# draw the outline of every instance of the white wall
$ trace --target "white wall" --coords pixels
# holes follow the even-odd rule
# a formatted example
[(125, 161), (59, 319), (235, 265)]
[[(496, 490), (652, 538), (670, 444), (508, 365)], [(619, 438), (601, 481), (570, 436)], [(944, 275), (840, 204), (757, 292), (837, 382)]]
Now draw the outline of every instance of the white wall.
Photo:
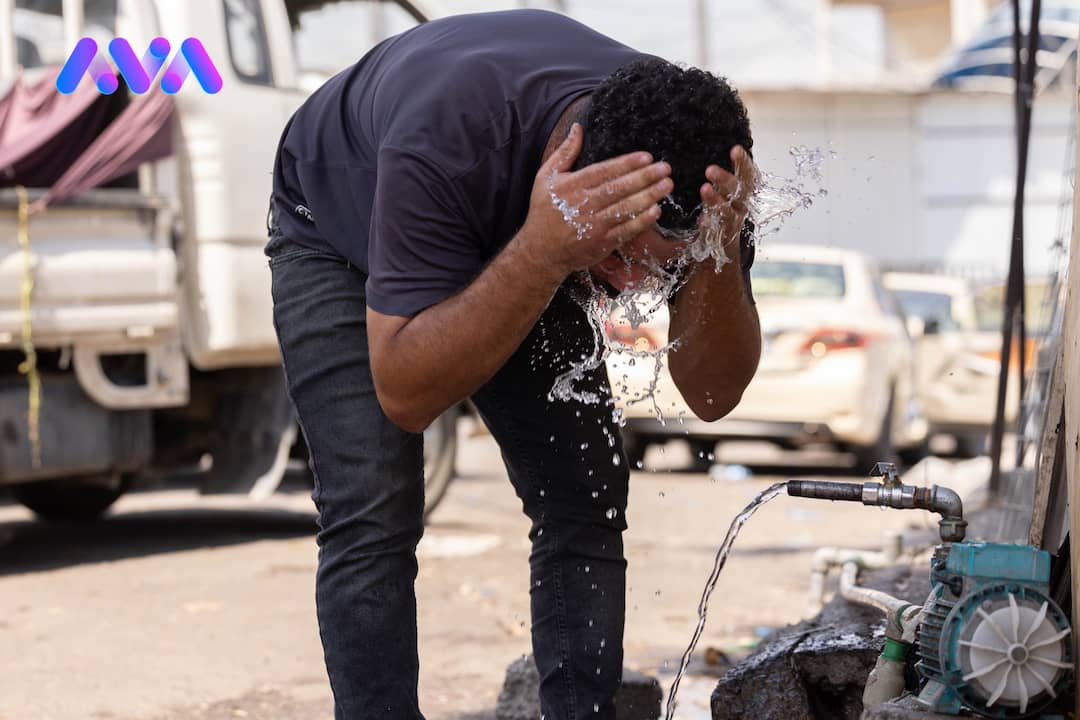
[[(943, 257), (952, 264), (1006, 267), (1012, 227), (1016, 166), (1013, 105), (1011, 96), (940, 92), (922, 97), (920, 103), (920, 168), (923, 211), (919, 228), (921, 252), (931, 256), (944, 250)], [(1068, 137), (1074, 132), (1070, 109), (1071, 95), (1064, 93), (1046, 93), (1035, 100), (1025, 194), (1025, 264), (1029, 275), (1047, 272), (1055, 258), (1048, 252), (1061, 218), (1063, 189), (1067, 200), (1071, 200), (1071, 174), (1064, 174), (1072, 164), (1066, 153)]]
[[(830, 194), (794, 217), (770, 241), (822, 244), (859, 249), (889, 263), (938, 263), (982, 277), (1003, 275), (1008, 265), (1015, 169), (1015, 145), (1011, 96), (961, 93), (853, 93), (798, 91), (779, 92), (743, 91), (743, 96), (751, 112), (757, 161), (768, 171), (790, 175), (794, 169), (788, 151), (792, 145), (817, 146), (836, 154), (824, 162), (824, 186)], [(1046, 272), (1054, 258), (1047, 250), (1058, 227), (1067, 137), (1072, 128), (1068, 95), (1047, 93), (1036, 100), (1027, 186), (1026, 262), (1029, 275)]]

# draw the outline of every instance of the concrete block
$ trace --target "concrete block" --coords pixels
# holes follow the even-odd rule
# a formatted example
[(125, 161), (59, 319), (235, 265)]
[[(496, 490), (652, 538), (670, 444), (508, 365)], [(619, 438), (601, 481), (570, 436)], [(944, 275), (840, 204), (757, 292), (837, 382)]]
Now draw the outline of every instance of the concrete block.
[[(495, 720), (540, 720), (539, 685), (539, 674), (532, 656), (517, 659), (508, 667), (504, 684), (497, 701), (495, 712)], [(622, 684), (615, 697), (617, 720), (657, 720), (661, 713), (662, 690), (657, 679), (624, 667)]]
[[(884, 614), (876, 609), (852, 604), (836, 596), (816, 618), (779, 630), (767, 639), (759, 650), (729, 671), (720, 681), (710, 700), (713, 720), (860, 720), (863, 711), (861, 699), (866, 680), (884, 643)], [(884, 590), (915, 604), (922, 604), (929, 592), (928, 568), (922, 565), (914, 568), (901, 566), (863, 574), (863, 585)]]

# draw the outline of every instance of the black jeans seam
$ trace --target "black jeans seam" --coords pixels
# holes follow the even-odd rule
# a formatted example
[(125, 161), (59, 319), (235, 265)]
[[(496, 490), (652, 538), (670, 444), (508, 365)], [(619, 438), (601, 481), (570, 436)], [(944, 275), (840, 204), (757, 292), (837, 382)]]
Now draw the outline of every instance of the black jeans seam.
[[(576, 718), (577, 697), (571, 664), (570, 640), (566, 620), (567, 611), (564, 585), (562, 575), (562, 566), (558, 563), (553, 563), (553, 581), (555, 591), (556, 617), (560, 663), (559, 667), (566, 690), (568, 718)], [(516, 454), (521, 461), (529, 486), (540, 490), (538, 504), (539, 516), (542, 522), (546, 514), (546, 499), (539, 485), (539, 478), (531, 459), (531, 454), (525, 451), (525, 446), (514, 422), (506, 422), (505, 426), (509, 428), (508, 432)], [(497, 407), (500, 414), (506, 416), (510, 414), (509, 409), (497, 392), (491, 394), (491, 403)], [(561, 541), (557, 524), (553, 528), (555, 548), (560, 547)]]
[[(320, 499), (322, 486), (319, 480), (319, 472), (314, 453), (309, 453), (309, 464), (313, 475), (314, 487), (312, 500), (318, 507)], [(288, 380), (288, 369), (285, 357), (286, 353), (281, 352), (282, 371), (286, 380), (286, 388), (291, 387)], [(339, 697), (339, 693), (333, 682), (333, 674), (328, 671), (327, 678), (330, 685), (332, 694), (335, 698)], [(317, 622), (320, 644), (325, 648), (327, 646), (322, 623)], [(298, 425), (307, 443), (307, 432), (298, 413), (294, 413)], [(276, 312), (271, 314), (276, 336), (280, 337), (280, 332)], [(317, 615), (320, 602), (320, 594), (318, 590), (318, 582), (316, 582), (315, 602)], [(275, 269), (272, 261), (271, 261), (271, 270)], [(295, 405), (290, 393), (290, 401)], [(321, 557), (322, 548), (318, 550)], [(295, 254), (290, 252), (290, 256)]]
[[(554, 563), (554, 576), (553, 580), (555, 588), (556, 616), (560, 658), (560, 667), (566, 692), (567, 709), (569, 718), (576, 717), (577, 698), (571, 665), (571, 659), (569, 633), (565, 622), (566, 614), (565, 591), (563, 586), (562, 567), (560, 563)], [(555, 542), (557, 548), (561, 542), (561, 537), (556, 529), (555, 534)]]

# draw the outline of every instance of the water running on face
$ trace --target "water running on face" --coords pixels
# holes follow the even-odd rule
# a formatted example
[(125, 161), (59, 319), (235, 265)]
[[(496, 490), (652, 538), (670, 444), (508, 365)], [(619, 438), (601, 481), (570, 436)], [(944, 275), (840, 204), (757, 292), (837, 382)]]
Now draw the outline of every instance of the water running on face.
[[(674, 206), (683, 213), (700, 216), (697, 232), (683, 233), (685, 249), (665, 266), (650, 258), (636, 260), (646, 268), (645, 277), (633, 286), (625, 289), (612, 298), (597, 286), (588, 272), (578, 274), (587, 294), (580, 301), (594, 335), (594, 345), (591, 353), (571, 362), (570, 368), (556, 379), (548, 395), (549, 400), (576, 401), (596, 405), (606, 400), (594, 392), (580, 390), (576, 387), (589, 373), (597, 369), (613, 354), (631, 365), (651, 363), (652, 379), (641, 392), (627, 398), (628, 386), (625, 382), (623, 401), (626, 405), (649, 400), (658, 419), (663, 424), (664, 417), (655, 396), (664, 361), (671, 350), (678, 346), (681, 338), (672, 338), (660, 348), (629, 346), (608, 336), (607, 323), (617, 314), (635, 330), (653, 319), (686, 280), (689, 265), (713, 259), (717, 273), (731, 260), (725, 245), (739, 241), (738, 233), (731, 233), (728, 220), (734, 211), (729, 200), (708, 208), (700, 205), (687, 211), (669, 196), (660, 203)], [(821, 168), (826, 156), (820, 149), (794, 145), (789, 151), (794, 163), (794, 175), (788, 178), (753, 167), (754, 188), (748, 199), (749, 217), (755, 225), (755, 239), (775, 233), (791, 215), (828, 193), (822, 186)], [(582, 240), (593, 228), (582, 216), (582, 207), (572, 205), (554, 191), (555, 173), (548, 180), (549, 196), (566, 221)], [(622, 425), (620, 410), (613, 409), (615, 421)], [(737, 185), (733, 197), (741, 195), (742, 187)]]
[(677, 706), (677, 696), (681, 680), (689, 664), (693, 652), (703, 633), (705, 627), (709, 600), (730, 553), (734, 542), (743, 527), (749, 519), (761, 506), (782, 494), (787, 486), (787, 482), (780, 482), (771, 486), (757, 495), (733, 520), (722, 543), (717, 551), (712, 571), (706, 583), (698, 608), (698, 622), (689, 644), (683, 655), (669, 693), (666, 707), (665, 720), (673, 720), (675, 710)]

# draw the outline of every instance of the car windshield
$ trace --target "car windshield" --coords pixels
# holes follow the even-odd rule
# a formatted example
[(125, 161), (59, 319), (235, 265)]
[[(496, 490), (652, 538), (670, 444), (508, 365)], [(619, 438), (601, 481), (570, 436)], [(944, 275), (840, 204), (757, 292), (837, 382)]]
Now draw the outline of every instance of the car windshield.
[(899, 299), (906, 315), (919, 317), (925, 322), (936, 321), (941, 330), (959, 330), (959, 324), (953, 315), (952, 298), (949, 294), (923, 291), (897, 289), (893, 292)]
[(839, 264), (795, 261), (781, 261), (766, 260), (755, 262), (751, 269), (753, 293), (757, 297), (778, 297), (836, 299), (843, 298), (846, 289), (843, 266)]

